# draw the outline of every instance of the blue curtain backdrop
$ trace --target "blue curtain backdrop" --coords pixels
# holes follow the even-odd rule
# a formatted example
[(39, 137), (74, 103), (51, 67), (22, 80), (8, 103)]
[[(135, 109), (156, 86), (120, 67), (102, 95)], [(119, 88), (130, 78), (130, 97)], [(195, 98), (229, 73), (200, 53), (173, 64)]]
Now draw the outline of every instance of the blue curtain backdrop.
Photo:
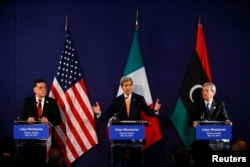
[[(229, 115), (233, 122), (233, 138), (242, 137), (250, 143), (249, 126), (250, 110), (249, 106), (250, 92), (250, 49), (250, 3), (246, 1), (199, 1), (191, 0), (187, 1), (141, 0), (88, 0), (84, 1), (76, 0), (41, 0), (37, 1), (27, 0), (1, 0), (0, 5), (0, 76), (1, 80), (0, 87), (1, 96), (0, 105), (0, 136), (12, 136), (12, 127), (13, 121), (19, 114), (24, 98), (33, 94), (32, 89), (32, 81), (37, 78), (44, 78), (48, 83), (48, 88), (50, 88), (63, 49), (65, 18), (67, 14), (69, 21), (69, 27), (82, 68), (91, 103), (99, 102), (104, 111), (116, 95), (120, 77), (122, 76), (135, 29), (135, 15), (137, 8), (139, 12), (139, 40), (153, 100), (159, 97), (162, 105), (159, 117), (163, 135), (163, 139), (159, 142), (145, 151), (145, 166), (151, 167), (155, 166), (159, 167), (169, 165), (171, 161), (170, 153), (172, 146), (181, 142), (169, 119), (178, 98), (196, 42), (198, 15), (201, 15), (204, 31), (207, 49), (213, 80), (217, 87), (217, 97), (225, 101)], [(109, 150), (108, 141), (105, 135), (105, 122), (96, 121), (100, 144), (81, 157), (73, 166), (77, 167), (86, 166), (90, 167), (101, 166), (109, 166)]]

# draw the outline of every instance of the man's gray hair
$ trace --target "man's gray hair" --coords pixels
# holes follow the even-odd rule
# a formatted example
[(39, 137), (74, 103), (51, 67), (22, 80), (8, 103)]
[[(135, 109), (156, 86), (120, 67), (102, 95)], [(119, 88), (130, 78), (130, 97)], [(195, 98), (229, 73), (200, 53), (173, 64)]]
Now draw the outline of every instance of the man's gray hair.
[(127, 76), (123, 76), (120, 80), (120, 86), (123, 86), (124, 83), (128, 81), (132, 81), (131, 82), (133, 85), (133, 81), (132, 78)]
[(216, 91), (216, 87), (215, 84), (214, 84), (211, 82), (206, 82), (202, 85), (204, 86), (202, 87), (209, 86), (212, 92), (214, 92), (215, 95)]

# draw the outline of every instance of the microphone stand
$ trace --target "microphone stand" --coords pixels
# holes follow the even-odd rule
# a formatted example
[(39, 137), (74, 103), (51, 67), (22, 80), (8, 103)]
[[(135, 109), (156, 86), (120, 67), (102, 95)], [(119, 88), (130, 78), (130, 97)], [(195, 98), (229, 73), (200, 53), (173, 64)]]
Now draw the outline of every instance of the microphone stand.
[(204, 111), (200, 118), (201, 121), (204, 121), (205, 119), (205, 113)]
[(111, 118), (110, 121), (113, 121), (111, 122), (115, 121), (119, 121), (119, 114), (124, 106), (126, 101), (128, 97), (125, 97), (125, 100), (122, 104), (119, 110), (118, 109), (118, 113), (117, 111)]
[[(115, 114), (109, 119), (108, 124), (110, 125), (116, 122), (119, 122), (119, 114), (124, 106), (126, 101), (128, 97), (125, 97), (125, 100), (122, 104), (119, 110), (117, 111), (119, 112), (115, 112)], [(111, 148), (111, 159), (110, 163), (111, 161), (111, 166), (114, 167), (114, 153), (112, 152), (114, 152), (113, 148), (114, 150), (113, 146), (112, 146), (115, 141), (112, 141)]]

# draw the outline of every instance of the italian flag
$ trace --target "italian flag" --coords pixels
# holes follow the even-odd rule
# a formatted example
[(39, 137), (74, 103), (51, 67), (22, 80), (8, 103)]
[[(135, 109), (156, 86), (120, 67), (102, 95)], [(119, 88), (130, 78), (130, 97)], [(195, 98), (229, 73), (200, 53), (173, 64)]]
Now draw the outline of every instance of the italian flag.
[[(153, 108), (154, 106), (151, 95), (147, 78), (146, 73), (146, 72), (142, 58), (139, 42), (138, 37), (138, 31), (136, 30), (134, 34), (134, 35), (131, 48), (129, 53), (128, 58), (123, 75), (131, 77), (133, 80), (133, 91), (138, 94), (144, 96), (146, 102), (149, 106)], [(150, 117), (144, 114), (144, 112), (141, 112), (141, 120), (144, 120), (150, 122), (150, 125), (145, 127), (145, 135), (146, 145), (143, 147), (146, 148), (156, 142), (162, 138), (162, 136), (159, 125), (158, 117)], [(117, 95), (118, 96), (124, 92), (122, 90), (119, 85), (119, 87)]]

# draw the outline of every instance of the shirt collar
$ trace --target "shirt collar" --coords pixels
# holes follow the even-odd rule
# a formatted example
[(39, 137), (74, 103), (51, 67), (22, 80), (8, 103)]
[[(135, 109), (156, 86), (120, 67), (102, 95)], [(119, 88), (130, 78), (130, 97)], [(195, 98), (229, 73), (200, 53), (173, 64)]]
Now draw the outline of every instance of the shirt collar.
[(211, 105), (213, 101), (213, 99), (209, 100), (211, 101), (206, 101), (204, 100), (205, 105), (206, 104), (209, 103)]
[(130, 99), (131, 97), (131, 93), (130, 95), (126, 95), (124, 92), (124, 98), (126, 99)]
[(38, 103), (39, 99), (42, 100), (42, 103), (45, 99), (45, 97), (41, 98), (36, 97), (36, 100)]

